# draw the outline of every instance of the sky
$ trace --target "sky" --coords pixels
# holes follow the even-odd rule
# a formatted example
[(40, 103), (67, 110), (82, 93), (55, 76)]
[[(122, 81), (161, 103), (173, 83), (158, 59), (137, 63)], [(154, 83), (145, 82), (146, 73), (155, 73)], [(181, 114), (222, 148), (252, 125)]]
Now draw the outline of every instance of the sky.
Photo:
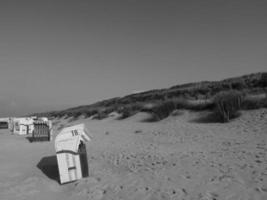
[(57, 110), (82, 105), (87, 105), (100, 100), (127, 95), (134, 92), (171, 87), (178, 84), (207, 80), (216, 80), (258, 72), (267, 71), (267, 1), (263, 0), (183, 0), (105, 0), (44, 0), (40, 1), (16, 0), (0, 0), (0, 116), (12, 116), (44, 111)]

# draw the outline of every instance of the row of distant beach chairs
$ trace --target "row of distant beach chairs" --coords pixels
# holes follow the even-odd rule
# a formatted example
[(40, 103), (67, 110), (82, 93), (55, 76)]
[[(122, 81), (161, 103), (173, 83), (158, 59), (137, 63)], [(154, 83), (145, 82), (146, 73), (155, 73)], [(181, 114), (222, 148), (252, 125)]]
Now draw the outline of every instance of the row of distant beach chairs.
[(0, 129), (10, 129), (11, 132), (14, 133), (15, 128), (16, 130), (17, 131), (23, 128), (23, 129), (25, 132), (24, 134), (28, 135), (28, 138), (30, 142), (41, 141), (48, 141), (52, 140), (52, 127), (51, 122), (47, 120), (48, 121), (38, 120), (34, 120), (31, 124), (27, 123), (21, 123), (17, 122), (12, 124), (10, 119), (9, 123), (5, 121), (0, 121)]
[(0, 129), (8, 129), (9, 127), (8, 122), (2, 121), (0, 121)]
[(51, 134), (52, 136), (51, 132), (52, 130), (50, 128), (48, 123), (46, 122), (41, 121), (37, 121), (35, 122), (34, 123), (34, 129), (32, 135), (32, 136), (33, 137), (29, 138), (30, 142), (39, 141), (50, 141), (51, 139)]

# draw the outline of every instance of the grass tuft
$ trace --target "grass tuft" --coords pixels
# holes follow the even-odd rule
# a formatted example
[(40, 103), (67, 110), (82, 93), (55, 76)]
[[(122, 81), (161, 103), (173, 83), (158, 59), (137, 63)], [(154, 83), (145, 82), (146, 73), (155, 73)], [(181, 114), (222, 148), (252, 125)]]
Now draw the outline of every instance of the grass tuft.
[(240, 92), (236, 90), (232, 90), (228, 91), (224, 91), (217, 94), (214, 98), (215, 110), (216, 114), (221, 118), (222, 122), (229, 122), (230, 120), (238, 115), (238, 111), (241, 109), (241, 105), (243, 100), (243, 94)]

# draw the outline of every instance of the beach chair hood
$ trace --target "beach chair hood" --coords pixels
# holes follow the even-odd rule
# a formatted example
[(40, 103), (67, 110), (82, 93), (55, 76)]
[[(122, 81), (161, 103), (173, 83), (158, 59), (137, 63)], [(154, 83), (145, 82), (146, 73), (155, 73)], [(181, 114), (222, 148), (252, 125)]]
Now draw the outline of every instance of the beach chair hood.
[(90, 141), (92, 139), (88, 136), (88, 132), (85, 128), (84, 124), (81, 124), (77, 125), (65, 128), (59, 133), (55, 139), (55, 148), (57, 153), (60, 152), (67, 152), (78, 153), (79, 146), (81, 142), (81, 141), (86, 142)]

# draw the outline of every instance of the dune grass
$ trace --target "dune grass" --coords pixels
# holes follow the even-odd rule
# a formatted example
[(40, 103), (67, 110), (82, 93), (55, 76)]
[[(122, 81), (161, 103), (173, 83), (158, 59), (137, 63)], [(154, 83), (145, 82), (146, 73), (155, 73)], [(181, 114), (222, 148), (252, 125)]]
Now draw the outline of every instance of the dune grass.
[(263, 108), (267, 108), (267, 92), (265, 93), (264, 93), (257, 95), (247, 95), (242, 104), (242, 108), (243, 110), (247, 110)]
[[(241, 109), (255, 109), (263, 107), (266, 107), (266, 98), (250, 98), (250, 95), (266, 93), (267, 89), (267, 73), (256, 73), (239, 77), (227, 79), (220, 81), (205, 81), (196, 83), (192, 83), (174, 86), (166, 89), (153, 90), (129, 95), (122, 97), (118, 97), (101, 101), (95, 103), (90, 105), (80, 106), (61, 111), (56, 111), (44, 113), (38, 113), (32, 114), (38, 116), (44, 116), (57, 118), (61, 118), (63, 117), (77, 119), (81, 116), (87, 118), (91, 117), (95, 119), (103, 119), (109, 116), (110, 113), (115, 112), (119, 113), (121, 115), (120, 119), (124, 119), (142, 111), (148, 112), (153, 114), (158, 121), (169, 116), (174, 111), (184, 109), (196, 111), (209, 110), (216, 110), (222, 118), (226, 121), (231, 118), (236, 111), (237, 107), (231, 104), (235, 102), (233, 99), (235, 95), (230, 95), (226, 92), (239, 91), (246, 95), (242, 102)], [(225, 101), (230, 103), (222, 103)]]
[(166, 100), (164, 101), (160, 101), (153, 104), (149, 104), (149, 106), (144, 106), (142, 110), (142, 111), (147, 112), (153, 114), (156, 120), (161, 120), (167, 117), (173, 113), (175, 111), (185, 109), (197, 111), (205, 110), (209, 109), (213, 109), (214, 105), (213, 101), (207, 100), (188, 100), (184, 98), (175, 98), (173, 99)]
[(229, 122), (230, 120), (231, 119), (237, 116), (238, 112), (241, 108), (242, 103), (244, 95), (239, 91), (235, 90), (231, 90), (229, 91), (224, 91), (219, 93), (214, 97), (215, 111), (224, 123), (225, 122)]

